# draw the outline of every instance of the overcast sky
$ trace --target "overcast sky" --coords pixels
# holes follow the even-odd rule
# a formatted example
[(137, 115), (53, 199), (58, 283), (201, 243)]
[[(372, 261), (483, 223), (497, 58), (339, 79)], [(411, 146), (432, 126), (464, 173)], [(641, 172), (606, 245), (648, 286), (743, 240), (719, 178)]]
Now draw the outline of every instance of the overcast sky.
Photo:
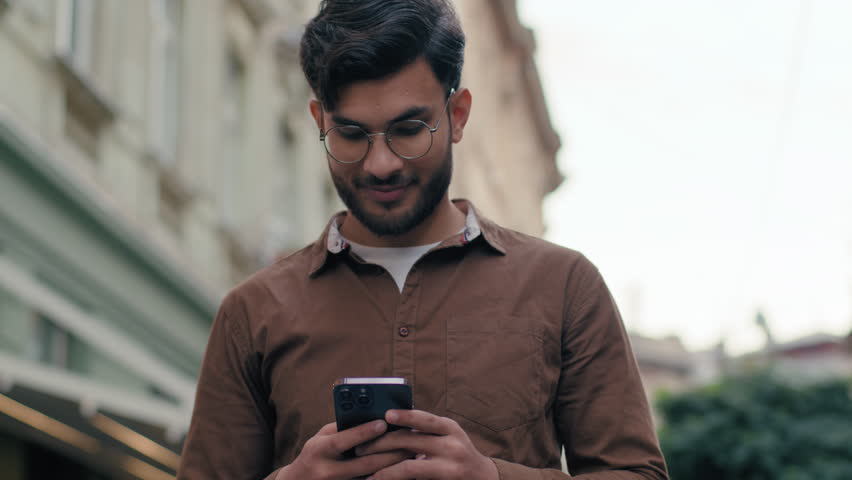
[(652, 336), (678, 334), (690, 349), (706, 348), (725, 338), (729, 350), (736, 353), (760, 347), (764, 338), (752, 321), (758, 308), (763, 310), (776, 337), (783, 341), (816, 332), (845, 334), (852, 330), (852, 63), (852, 2), (845, 0), (691, 0), (558, 0), (517, 0), (523, 21), (536, 30), (537, 58), (553, 120), (564, 142), (558, 161), (568, 180), (545, 203), (550, 240), (582, 251), (601, 269), (622, 309), (628, 329)]

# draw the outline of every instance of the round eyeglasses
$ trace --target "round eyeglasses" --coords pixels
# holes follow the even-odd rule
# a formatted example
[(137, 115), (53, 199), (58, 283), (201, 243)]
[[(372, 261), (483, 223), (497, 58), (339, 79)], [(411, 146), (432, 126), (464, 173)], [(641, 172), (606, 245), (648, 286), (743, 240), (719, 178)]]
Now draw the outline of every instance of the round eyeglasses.
[(348, 164), (354, 164), (362, 161), (368, 155), (375, 136), (383, 136), (388, 147), (397, 156), (405, 160), (414, 160), (425, 156), (430, 150), (433, 143), (433, 135), (438, 129), (447, 110), (450, 99), (456, 90), (451, 88), (443, 110), (435, 126), (431, 127), (424, 121), (411, 119), (394, 122), (389, 125), (385, 132), (369, 133), (359, 126), (355, 125), (341, 125), (332, 127), (324, 132), (320, 132), (320, 138), (329, 156), (339, 163)]

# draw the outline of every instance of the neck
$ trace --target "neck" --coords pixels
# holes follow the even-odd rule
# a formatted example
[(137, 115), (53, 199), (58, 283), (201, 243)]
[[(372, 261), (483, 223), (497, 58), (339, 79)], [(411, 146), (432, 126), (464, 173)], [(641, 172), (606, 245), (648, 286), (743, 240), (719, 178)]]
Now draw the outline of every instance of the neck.
[(423, 245), (440, 242), (461, 230), (465, 224), (465, 214), (450, 201), (449, 196), (445, 196), (432, 214), (411, 230), (400, 235), (390, 236), (379, 236), (368, 229), (349, 212), (340, 228), (341, 234), (350, 241), (366, 246), (377, 247), (407, 247)]

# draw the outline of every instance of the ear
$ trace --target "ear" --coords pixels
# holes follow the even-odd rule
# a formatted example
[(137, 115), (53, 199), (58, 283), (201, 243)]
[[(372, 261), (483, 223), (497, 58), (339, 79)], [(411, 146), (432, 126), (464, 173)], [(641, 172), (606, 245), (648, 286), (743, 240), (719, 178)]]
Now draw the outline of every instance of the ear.
[(324, 130), (324, 125), (323, 110), (321, 102), (316, 99), (312, 99), (309, 104), (310, 112), (314, 119), (319, 130), (322, 131)]
[(468, 88), (461, 88), (454, 96), (450, 103), (449, 109), (452, 121), (452, 139), (453, 143), (459, 143), (462, 139), (464, 129), (468, 120), (472, 103), (472, 97)]

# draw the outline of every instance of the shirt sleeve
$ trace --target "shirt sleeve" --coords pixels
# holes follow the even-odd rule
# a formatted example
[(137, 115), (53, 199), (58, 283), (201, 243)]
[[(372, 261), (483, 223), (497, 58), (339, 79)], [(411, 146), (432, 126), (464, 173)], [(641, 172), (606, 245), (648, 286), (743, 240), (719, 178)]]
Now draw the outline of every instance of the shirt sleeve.
[(576, 480), (668, 480), (665, 462), (659, 446), (639, 372), (623, 323), (614, 301), (597, 268), (582, 256), (570, 273), (566, 285), (566, 300), (563, 313), (562, 358), (561, 373), (555, 407), (555, 421), (565, 449), (567, 465), (571, 475), (552, 469), (537, 469), (495, 459), (501, 480), (551, 480), (572, 478)]
[(224, 300), (212, 327), (199, 378), (191, 423), (184, 446), (177, 478), (181, 480), (250, 479), (274, 478), (276, 472), (272, 471), (273, 444), (272, 435), (272, 414), (267, 402), (259, 373), (259, 356), (252, 353), (245, 316), (235, 307), (236, 302), (233, 293)]

